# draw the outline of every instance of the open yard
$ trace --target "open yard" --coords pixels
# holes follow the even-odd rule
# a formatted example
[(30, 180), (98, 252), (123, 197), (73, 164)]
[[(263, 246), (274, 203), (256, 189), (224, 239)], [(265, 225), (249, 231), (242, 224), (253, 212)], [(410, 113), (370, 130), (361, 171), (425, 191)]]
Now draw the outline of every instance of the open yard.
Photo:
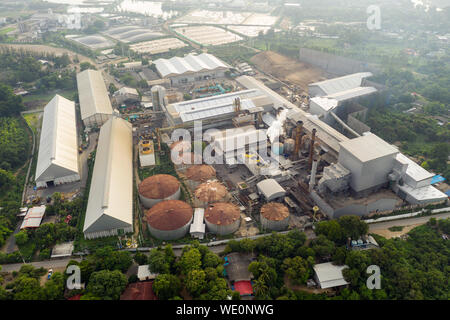
[(251, 58), (251, 62), (255, 64), (257, 68), (266, 73), (274, 76), (282, 81), (290, 83), (298, 86), (305, 91), (307, 92), (308, 84), (326, 79), (325, 73), (321, 70), (310, 65), (282, 55), (278, 53), (270, 51), (264, 51)]

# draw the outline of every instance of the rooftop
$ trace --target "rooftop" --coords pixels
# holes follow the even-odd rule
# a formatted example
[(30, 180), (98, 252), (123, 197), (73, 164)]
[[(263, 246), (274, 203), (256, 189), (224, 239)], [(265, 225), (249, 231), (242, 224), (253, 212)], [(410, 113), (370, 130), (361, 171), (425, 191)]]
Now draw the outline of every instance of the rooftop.
[(340, 143), (340, 146), (346, 150), (362, 162), (366, 162), (388, 156), (397, 154), (399, 152), (397, 148), (386, 142), (374, 134), (368, 133), (362, 136), (346, 141)]
[(235, 205), (231, 203), (225, 203), (218, 203), (210, 204), (209, 207), (205, 211), (205, 219), (209, 222), (213, 224), (220, 225), (229, 225), (233, 223), (238, 219), (240, 219), (240, 209)]
[(398, 153), (396, 157), (397, 160), (403, 163), (407, 163), (408, 165), (406, 172), (406, 174), (416, 181), (420, 181), (428, 179), (433, 177), (434, 175), (409, 158), (403, 154), (402, 153)]
[(206, 182), (201, 184), (196, 188), (195, 193), (196, 198), (197, 198), (202, 201), (207, 202), (215, 202), (224, 199), (228, 192), (226, 187), (221, 183), (218, 181), (208, 181)]
[(128, 285), (120, 297), (120, 300), (157, 300), (157, 297), (153, 291), (152, 286), (153, 282), (135, 282), (137, 283), (132, 283)]
[(218, 69), (227, 69), (230, 67), (224, 62), (212, 55), (207, 53), (203, 53), (199, 55), (189, 54), (184, 57), (175, 57), (168, 59), (157, 59), (154, 63), (158, 71), (162, 77), (167, 77), (179, 75), (189, 73), (193, 73)]
[(320, 283), (319, 284), (322, 289), (331, 288), (345, 285), (349, 284), (344, 278), (343, 273), (342, 275), (342, 270), (349, 267), (347, 265), (339, 266), (334, 265), (330, 262), (326, 262), (328, 263), (316, 264), (313, 268)]
[(262, 216), (269, 220), (276, 221), (280, 221), (285, 219), (290, 216), (289, 215), (289, 209), (284, 205), (280, 203), (272, 202), (266, 204), (262, 206), (261, 211), (260, 210)]
[(146, 198), (153, 199), (163, 199), (171, 196), (176, 193), (180, 186), (180, 182), (173, 176), (166, 174), (156, 174), (158, 175), (151, 176), (143, 180), (139, 185), (139, 194)]
[(345, 91), (356, 88), (361, 86), (363, 79), (367, 78), (372, 76), (373, 74), (369, 72), (364, 72), (360, 73), (357, 73), (345, 76), (313, 83), (308, 86), (317, 86), (327, 95), (331, 95), (340, 92)]
[(151, 209), (147, 211), (146, 216), (147, 222), (155, 229), (168, 231), (177, 229), (184, 226), (192, 219), (193, 215), (193, 210), (189, 204), (185, 202), (178, 200), (165, 200), (154, 205)]

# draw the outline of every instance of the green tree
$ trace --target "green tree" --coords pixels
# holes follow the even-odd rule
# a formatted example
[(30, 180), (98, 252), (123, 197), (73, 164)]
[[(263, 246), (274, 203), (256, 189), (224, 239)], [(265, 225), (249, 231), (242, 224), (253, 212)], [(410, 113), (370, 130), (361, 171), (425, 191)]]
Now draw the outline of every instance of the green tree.
[(118, 270), (111, 271), (107, 270), (100, 270), (102, 271), (95, 272), (90, 276), (89, 281), (87, 288), (87, 292), (92, 294), (93, 296), (100, 297), (105, 300), (118, 300), (121, 294), (125, 288), (128, 282), (126, 276)]
[(193, 270), (188, 273), (188, 274), (185, 281), (187, 289), (192, 296), (195, 297), (199, 296), (203, 291), (205, 288), (207, 283), (206, 280), (206, 275), (205, 271), (201, 270)]
[(45, 284), (44, 289), (43, 287), (44, 293), (44, 294), (47, 300), (59, 300), (64, 299), (64, 295), (65, 283), (64, 277), (61, 273), (57, 272), (54, 272), (51, 277)]
[(25, 275), (19, 276), (19, 277), (16, 281), (15, 279), (13, 293), (14, 291), (14, 300), (42, 300), (46, 297), (41, 287), (38, 279), (29, 277)]
[(155, 248), (157, 249), (152, 249), (149, 254), (148, 263), (149, 261), (149, 268), (151, 272), (156, 273), (169, 273), (170, 269), (170, 265), (166, 259), (166, 255), (164, 251), (159, 248)]
[(156, 277), (152, 287), (159, 299), (163, 300), (167, 300), (177, 295), (181, 289), (181, 284), (180, 280), (177, 276), (169, 274), (161, 274)]
[(368, 226), (365, 222), (360, 220), (360, 217), (351, 215), (346, 215), (348, 216), (343, 216), (338, 219), (338, 223), (339, 223), (342, 229), (344, 237), (350, 237), (353, 239), (357, 239), (363, 235), (367, 234), (368, 230)]
[(25, 245), (28, 241), (29, 240), (27, 231), (23, 230), (14, 235), (15, 239), (16, 242), (18, 246), (20, 246)]
[(148, 262), (148, 257), (143, 253), (139, 251), (138, 250), (134, 256), (134, 260), (137, 264), (142, 265), (146, 265)]
[(183, 274), (187, 275), (190, 271), (194, 270), (201, 269), (202, 264), (201, 255), (198, 249), (196, 248), (192, 248), (187, 251), (183, 253), (181, 258), (179, 262), (180, 269)]
[(319, 222), (316, 226), (316, 230), (315, 231), (317, 235), (322, 234), (324, 235), (330, 240), (337, 243), (344, 241), (345, 241), (343, 231), (341, 225), (335, 220), (332, 220), (328, 221), (323, 221)]
[(286, 258), (283, 262), (282, 268), (285, 272), (291, 281), (295, 284), (305, 284), (308, 279), (310, 275), (309, 269), (310, 269), (307, 261), (298, 256), (293, 258)]

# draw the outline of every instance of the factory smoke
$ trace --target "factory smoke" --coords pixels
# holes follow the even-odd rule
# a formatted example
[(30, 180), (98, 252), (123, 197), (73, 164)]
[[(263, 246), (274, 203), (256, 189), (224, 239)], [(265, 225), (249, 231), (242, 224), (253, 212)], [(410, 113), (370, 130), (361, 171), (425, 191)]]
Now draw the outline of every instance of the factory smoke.
[(285, 133), (284, 130), (284, 124), (286, 120), (288, 110), (287, 109), (283, 109), (282, 111), (277, 114), (277, 118), (271, 125), (267, 130), (267, 135), (271, 142), (272, 143), (274, 143), (277, 138), (277, 137), (281, 136)]

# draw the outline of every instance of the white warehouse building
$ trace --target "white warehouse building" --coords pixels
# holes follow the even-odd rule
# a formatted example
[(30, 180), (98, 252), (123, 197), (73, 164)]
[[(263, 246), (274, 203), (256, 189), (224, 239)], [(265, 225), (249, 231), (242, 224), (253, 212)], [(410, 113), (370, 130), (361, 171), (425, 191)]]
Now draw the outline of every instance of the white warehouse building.
[(99, 139), (91, 184), (83, 231), (85, 238), (89, 239), (116, 235), (123, 231), (125, 233), (133, 231), (133, 197), (132, 126), (127, 121), (114, 117), (103, 125), (100, 131)]
[(174, 86), (182, 85), (196, 81), (208, 80), (225, 77), (225, 72), (229, 70), (230, 66), (213, 55), (207, 53), (203, 53), (199, 55), (189, 54), (184, 57), (175, 57), (168, 59), (157, 59), (154, 63), (159, 74), (163, 78), (170, 79), (171, 85)]
[(79, 95), (81, 118), (86, 127), (100, 127), (111, 118), (113, 111), (106, 87), (103, 77), (100, 71), (92, 70), (89, 69), (77, 74), (77, 83)]
[(80, 180), (80, 175), (78, 153), (78, 147), (75, 106), (74, 102), (66, 99), (57, 94), (47, 105), (44, 109), (43, 120), (36, 172), (36, 185), (38, 188), (55, 186), (65, 183), (75, 182)]

